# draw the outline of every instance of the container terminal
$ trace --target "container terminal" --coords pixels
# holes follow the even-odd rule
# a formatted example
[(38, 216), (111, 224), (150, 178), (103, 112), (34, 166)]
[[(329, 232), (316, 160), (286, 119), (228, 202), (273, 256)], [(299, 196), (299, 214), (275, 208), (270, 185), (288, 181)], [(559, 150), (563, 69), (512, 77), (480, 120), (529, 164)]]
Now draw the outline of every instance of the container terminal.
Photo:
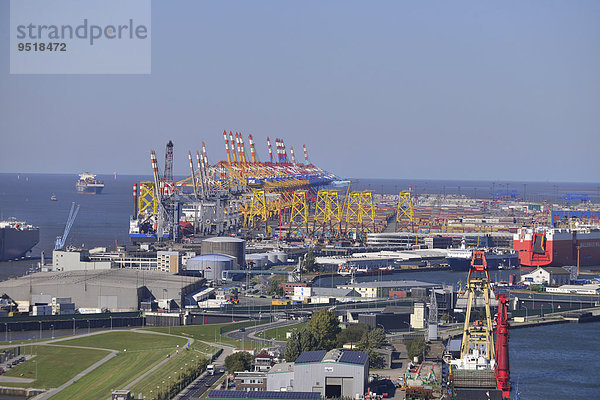
[[(600, 285), (592, 266), (597, 265), (594, 243), (600, 211), (591, 203), (564, 205), (528, 202), (511, 196), (494, 196), (488, 199), (470, 199), (465, 196), (416, 195), (409, 189), (394, 195), (352, 190), (352, 184), (310, 163), (305, 145), (303, 163), (297, 162), (292, 148), (288, 159), (284, 140), (275, 139), (275, 157), (260, 163), (250, 136), (250, 157), (245, 156), (243, 135), (224, 132), (227, 159), (210, 165), (204, 144), (194, 157), (188, 152), (190, 176), (180, 181), (173, 180), (173, 142), (167, 143), (164, 173), (160, 174), (155, 150), (150, 155), (154, 181), (133, 183), (130, 243), (113, 248), (73, 248), (65, 245), (78, 211), (73, 205), (63, 235), (58, 238), (50, 263), (42, 259), (37, 273), (0, 283), (4, 295), (0, 310), (0, 330), (5, 332), (106, 327), (186, 325), (264, 319), (277, 320), (304, 319), (320, 308), (332, 310), (344, 325), (359, 323), (382, 327), (391, 339), (399, 335), (407, 340), (419, 335), (431, 343), (445, 343), (444, 363), (406, 369), (397, 386), (411, 399), (430, 392), (430, 383), (437, 382), (437, 397), (452, 396), (458, 399), (488, 392), (492, 398), (507, 398), (511, 389), (508, 356), (508, 320), (515, 327), (544, 322), (544, 314), (554, 314), (554, 320), (582, 322), (598, 320)], [(465, 271), (467, 288), (428, 282), (424, 274), (422, 280), (403, 279), (403, 272), (442, 270)], [(340, 276), (345, 282), (321, 288), (316, 282), (322, 276)], [(508, 282), (492, 282), (490, 270), (510, 270)], [(375, 275), (375, 281), (360, 281), (361, 276)], [(458, 338), (452, 331), (462, 324), (464, 328)], [(281, 351), (282, 343), (272, 343), (272, 351)], [(533, 267), (523, 271), (511, 271), (520, 267)], [(390, 366), (394, 351), (389, 352)]]

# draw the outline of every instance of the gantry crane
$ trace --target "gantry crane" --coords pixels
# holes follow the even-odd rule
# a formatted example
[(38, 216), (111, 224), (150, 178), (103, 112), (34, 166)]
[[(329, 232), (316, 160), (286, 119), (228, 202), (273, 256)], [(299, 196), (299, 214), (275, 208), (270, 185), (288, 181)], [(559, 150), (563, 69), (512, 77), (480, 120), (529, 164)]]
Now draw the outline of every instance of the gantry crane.
[[(495, 359), (494, 350), (493, 329), (490, 308), (490, 296), (491, 290), (489, 274), (485, 257), (485, 251), (481, 250), (474, 250), (472, 256), (471, 267), (468, 274), (467, 287), (468, 297), (461, 349), (461, 358), (465, 358), (475, 349), (488, 360)], [(471, 317), (474, 297), (483, 293), (485, 313), (485, 321), (476, 320), (471, 325)]]

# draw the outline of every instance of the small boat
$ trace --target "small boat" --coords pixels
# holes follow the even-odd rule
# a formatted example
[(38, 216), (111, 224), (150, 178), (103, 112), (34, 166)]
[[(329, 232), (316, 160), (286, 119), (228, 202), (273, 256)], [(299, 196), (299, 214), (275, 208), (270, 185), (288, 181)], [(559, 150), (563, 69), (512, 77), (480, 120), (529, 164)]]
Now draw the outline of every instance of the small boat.
[(51, 201), (57, 201), (57, 198), (55, 194), (53, 193), (50, 198)]

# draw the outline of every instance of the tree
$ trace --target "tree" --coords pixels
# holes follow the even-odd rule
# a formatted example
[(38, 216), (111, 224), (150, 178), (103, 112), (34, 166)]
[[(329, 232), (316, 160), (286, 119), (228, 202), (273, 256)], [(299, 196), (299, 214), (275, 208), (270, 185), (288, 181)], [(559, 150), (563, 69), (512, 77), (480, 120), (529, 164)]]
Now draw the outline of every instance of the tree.
[(308, 324), (308, 329), (316, 341), (316, 349), (321, 350), (330, 350), (336, 347), (336, 340), (337, 336), (340, 331), (339, 322), (334, 313), (325, 309), (314, 312)]
[(354, 324), (348, 325), (348, 327), (340, 332), (337, 336), (337, 346), (340, 347), (347, 343), (352, 343), (356, 345), (361, 339), (365, 333), (369, 331), (369, 326), (360, 322), (359, 324)]
[(369, 367), (375, 369), (381, 369), (385, 367), (384, 360), (383, 356), (373, 350), (369, 350), (368, 352), (369, 360)]
[(408, 356), (412, 360), (415, 356), (420, 358), (427, 354), (429, 350), (429, 346), (425, 342), (424, 337), (418, 337), (408, 342), (406, 345)]
[(228, 371), (232, 374), (235, 372), (245, 371), (249, 370), (251, 366), (253, 361), (253, 357), (250, 353), (246, 352), (238, 352), (225, 357), (225, 366)]
[(312, 248), (309, 248), (309, 249), (307, 253), (304, 258), (303, 265), (303, 269), (308, 272), (314, 272), (318, 271), (318, 267), (316, 263), (315, 262), (315, 257), (314, 252)]
[(273, 278), (270, 283), (270, 285), (268, 289), (267, 290), (267, 294), (272, 296), (275, 295), (283, 296), (284, 294), (284, 290), (282, 286), (281, 285), (281, 281), (277, 279)]
[(284, 357), (287, 362), (291, 362), (295, 361), (302, 351), (302, 348), (300, 340), (300, 331), (296, 330), (293, 330), (290, 335), (286, 343), (285, 351), (284, 353)]
[(370, 331), (364, 333), (360, 341), (358, 342), (357, 347), (360, 351), (365, 351), (367, 352), (373, 349), (381, 348), (388, 343), (385, 334), (384, 330), (380, 328), (377, 328)]

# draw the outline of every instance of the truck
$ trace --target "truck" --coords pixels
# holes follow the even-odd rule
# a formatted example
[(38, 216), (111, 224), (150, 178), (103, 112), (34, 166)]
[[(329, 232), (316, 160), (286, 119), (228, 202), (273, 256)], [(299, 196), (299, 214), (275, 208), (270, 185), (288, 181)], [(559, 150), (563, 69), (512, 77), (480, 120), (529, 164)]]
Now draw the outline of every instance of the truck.
[(208, 364), (206, 369), (208, 374), (210, 375), (214, 375), (215, 369), (214, 365), (212, 364), (209, 365)]

